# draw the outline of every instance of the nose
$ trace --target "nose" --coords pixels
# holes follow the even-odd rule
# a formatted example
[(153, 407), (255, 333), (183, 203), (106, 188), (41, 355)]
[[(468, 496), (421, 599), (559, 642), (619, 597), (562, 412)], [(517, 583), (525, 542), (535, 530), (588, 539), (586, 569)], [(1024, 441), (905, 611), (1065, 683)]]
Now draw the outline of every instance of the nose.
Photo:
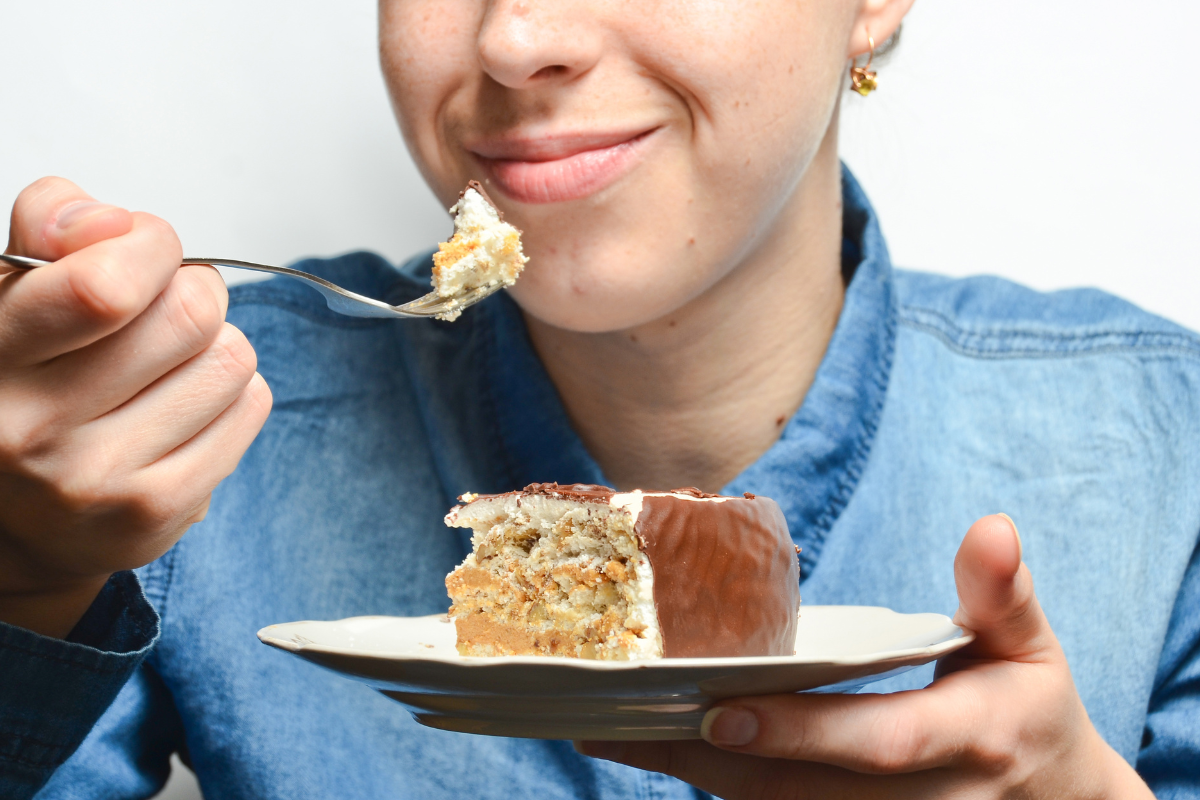
[(484, 71), (498, 83), (510, 88), (527, 88), (536, 84), (568, 81), (588, 71), (600, 59), (602, 40), (599, 21), (588, 7), (591, 3), (577, 3), (570, 0), (492, 0), (488, 5), (479, 34), (478, 53)]

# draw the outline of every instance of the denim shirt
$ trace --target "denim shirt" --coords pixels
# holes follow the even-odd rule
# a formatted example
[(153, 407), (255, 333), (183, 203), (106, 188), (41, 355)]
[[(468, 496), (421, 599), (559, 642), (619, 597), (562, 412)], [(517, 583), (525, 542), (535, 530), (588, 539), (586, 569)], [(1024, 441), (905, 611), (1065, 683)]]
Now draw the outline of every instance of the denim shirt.
[[(215, 492), (210, 512), (167, 555), (133, 574), (116, 574), (67, 641), (0, 625), (0, 797), (53, 797), (149, 797), (164, 784), (171, 752), (181, 751), (209, 797), (685, 798), (701, 794), (673, 779), (579, 756), (566, 742), (488, 738), (423, 728), (397, 704), (362, 685), (259, 644), (254, 632), (270, 623), (371, 614), (422, 615), (446, 610), (445, 576), (469, 551), (465, 534), (441, 522), (458, 493), (507, 491), (535, 481), (606, 482), (576, 433), (528, 340), (518, 308), (498, 295), (453, 322), (360, 320), (334, 315), (308, 287), (279, 279), (232, 289), (229, 319), (249, 336), (276, 399), (273, 414), (237, 469)], [(996, 278), (953, 279), (892, 269), (876, 219), (857, 183), (845, 175), (844, 261), (850, 282), (840, 320), (810, 391), (774, 446), (725, 488), (728, 495), (751, 491), (778, 500), (802, 554), (804, 603), (884, 605), (905, 612), (955, 612), (954, 556), (965, 530), (981, 515), (1004, 510), (1016, 519), (1042, 604), (1066, 652), (1079, 692), (1098, 731), (1165, 797), (1200, 797), (1200, 337), (1100, 292), (1085, 290), (1040, 294)], [(298, 265), (365, 294), (399, 303), (426, 291), (428, 255), (400, 269), (361, 253)], [(872, 687), (883, 692), (923, 686), (933, 679), (931, 666)]]

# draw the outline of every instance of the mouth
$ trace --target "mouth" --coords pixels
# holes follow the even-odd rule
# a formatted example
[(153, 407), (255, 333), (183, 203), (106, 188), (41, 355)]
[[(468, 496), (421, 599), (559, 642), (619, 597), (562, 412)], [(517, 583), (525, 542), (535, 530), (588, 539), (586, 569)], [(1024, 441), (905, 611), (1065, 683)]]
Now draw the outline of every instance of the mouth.
[(495, 185), (504, 195), (518, 202), (534, 204), (556, 203), (583, 198), (610, 186), (626, 174), (640, 161), (648, 141), (659, 127), (632, 132), (610, 133), (590, 133), (524, 138), (498, 139), (470, 145), (468, 150), (487, 172)]

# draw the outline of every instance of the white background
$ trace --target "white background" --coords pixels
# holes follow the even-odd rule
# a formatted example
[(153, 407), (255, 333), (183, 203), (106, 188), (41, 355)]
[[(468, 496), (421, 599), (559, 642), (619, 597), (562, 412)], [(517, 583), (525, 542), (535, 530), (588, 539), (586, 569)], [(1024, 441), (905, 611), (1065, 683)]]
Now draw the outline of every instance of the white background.
[[(103, 200), (154, 212), (176, 225), (189, 255), (232, 257), (278, 263), (365, 247), (397, 260), (446, 236), (451, 225), (409, 161), (392, 120), (375, 58), (375, 4), (366, 0), (207, 0), (203, 3), (155, 3), (148, 0), (5, 0), (0, 7), (0, 204), (7, 206), (23, 186), (45, 173), (69, 177)], [(1200, 4), (1183, 0), (1057, 0), (1012, 0), (1006, 3), (918, 0), (898, 53), (880, 69), (880, 91), (868, 98), (846, 97), (842, 149), (881, 213), (895, 261), (904, 266), (956, 274), (990, 272), (1044, 289), (1083, 285), (1099, 286), (1200, 330), (1200, 257), (1195, 246), (1200, 178), (1200, 108), (1191, 79), (1198, 59), (1190, 34), (1200, 28)], [(163, 796), (194, 798), (195, 786), (180, 768)]]

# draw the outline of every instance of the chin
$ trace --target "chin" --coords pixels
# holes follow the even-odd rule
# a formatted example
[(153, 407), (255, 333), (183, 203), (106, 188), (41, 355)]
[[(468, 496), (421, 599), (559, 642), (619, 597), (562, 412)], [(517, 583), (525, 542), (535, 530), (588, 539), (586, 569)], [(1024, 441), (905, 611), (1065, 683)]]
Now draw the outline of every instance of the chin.
[(578, 333), (606, 333), (639, 327), (660, 318), (671, 311), (659, 303), (645, 304), (617, 292), (589, 293), (539, 291), (535, 288), (515, 286), (509, 290), (514, 299), (524, 312), (549, 326)]
[(577, 265), (560, 265), (541, 263), (535, 269), (533, 261), (509, 292), (525, 313), (550, 326), (579, 333), (606, 333), (639, 327), (662, 318), (686, 303), (687, 297), (678, 286), (659, 286), (647, 277), (654, 277), (648, 268), (618, 270), (582, 269)]

